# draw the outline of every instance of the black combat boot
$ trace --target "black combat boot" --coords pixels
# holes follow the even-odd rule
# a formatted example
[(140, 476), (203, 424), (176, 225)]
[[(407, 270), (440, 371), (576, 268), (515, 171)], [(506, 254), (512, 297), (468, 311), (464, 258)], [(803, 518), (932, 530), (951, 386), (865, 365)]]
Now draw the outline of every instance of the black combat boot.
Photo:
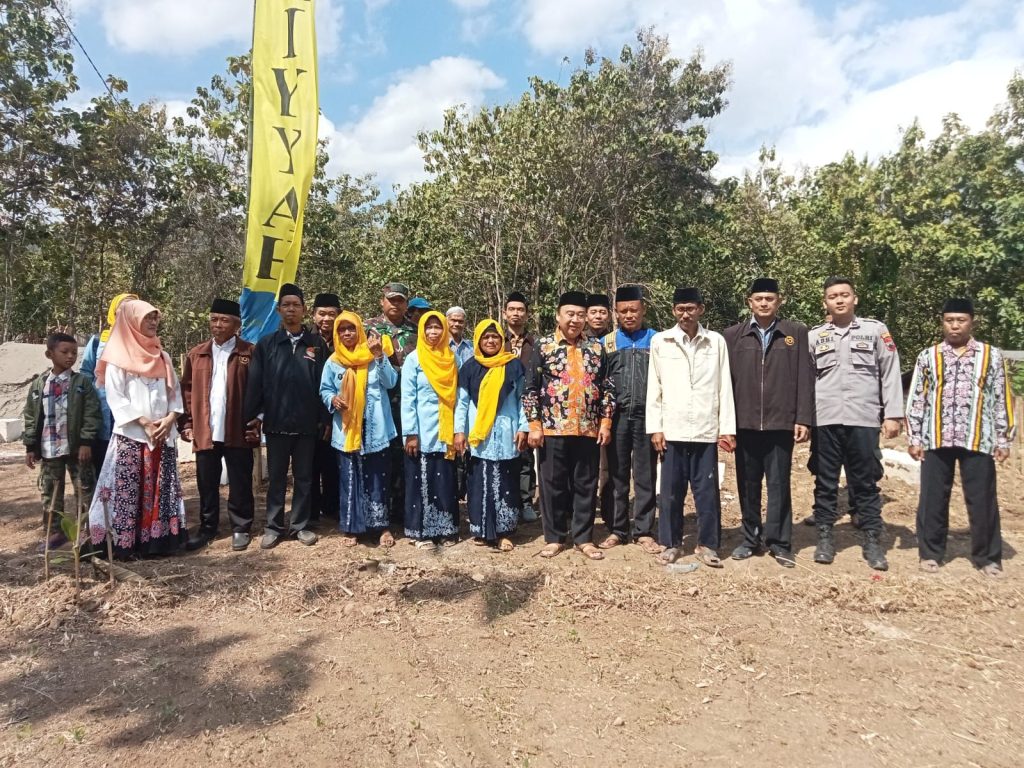
[(880, 539), (881, 535), (881, 531), (875, 530), (864, 531), (864, 538), (862, 550), (864, 558), (872, 569), (880, 571), (888, 571), (888, 563)]
[(817, 524), (818, 540), (814, 555), (814, 562), (822, 564), (830, 564), (834, 561), (835, 555), (835, 546), (833, 536), (833, 529), (831, 525)]

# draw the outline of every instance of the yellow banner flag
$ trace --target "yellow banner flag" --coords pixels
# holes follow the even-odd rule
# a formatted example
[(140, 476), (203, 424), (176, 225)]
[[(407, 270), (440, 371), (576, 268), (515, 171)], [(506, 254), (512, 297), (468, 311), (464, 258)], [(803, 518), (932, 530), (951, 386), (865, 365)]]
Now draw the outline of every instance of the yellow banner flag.
[(318, 102), (315, 3), (311, 0), (255, 0), (252, 58), (252, 119), (250, 129), (250, 178), (246, 246), (241, 301), (243, 338), (253, 341), (277, 329), (279, 323), (275, 310), (279, 285), (295, 280), (301, 246), (304, 209), (314, 173), (317, 146)]

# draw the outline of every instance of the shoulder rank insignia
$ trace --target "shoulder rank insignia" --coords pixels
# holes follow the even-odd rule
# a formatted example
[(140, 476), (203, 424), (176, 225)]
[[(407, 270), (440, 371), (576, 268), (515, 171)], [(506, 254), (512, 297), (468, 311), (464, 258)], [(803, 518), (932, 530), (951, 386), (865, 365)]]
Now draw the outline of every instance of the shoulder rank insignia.
[(887, 350), (891, 352), (896, 352), (896, 346), (894, 341), (890, 332), (886, 331), (881, 334), (881, 338)]

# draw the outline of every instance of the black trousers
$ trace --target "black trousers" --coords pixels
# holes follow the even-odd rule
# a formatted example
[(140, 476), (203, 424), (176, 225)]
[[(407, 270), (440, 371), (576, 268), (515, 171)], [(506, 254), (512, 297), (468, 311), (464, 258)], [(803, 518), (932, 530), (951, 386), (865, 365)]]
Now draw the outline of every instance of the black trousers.
[(321, 515), (336, 521), (338, 517), (339, 501), (339, 473), (336, 452), (328, 441), (317, 439), (315, 446), (312, 485), (311, 522), (316, 521)]
[(197, 486), (200, 498), (200, 530), (214, 536), (219, 529), (220, 509), (220, 482), (222, 471), (222, 459), (227, 468), (229, 489), (227, 506), (233, 532), (251, 532), (254, 515), (254, 504), (252, 486), (252, 479), (254, 462), (252, 448), (226, 448), (222, 442), (215, 442), (212, 449), (195, 452)]
[(684, 504), (688, 486), (692, 490), (698, 521), (698, 545), (717, 550), (720, 544), (721, 532), (721, 508), (718, 481), (717, 444), (710, 443), (667, 442), (662, 468), (659, 519), (659, 543), (666, 547), (679, 548), (682, 544), (683, 532)]
[(917, 514), (917, 533), (920, 558), (941, 561), (945, 554), (949, 523), (949, 508), (955, 465), (959, 462), (964, 498), (969, 520), (971, 539), (971, 559), (975, 566), (982, 567), (992, 563), (1001, 564), (1001, 542), (1000, 519), (996, 491), (996, 472), (994, 459), (991, 455), (960, 448), (941, 448), (925, 452), (921, 469), (919, 502)]
[(92, 461), (96, 479), (100, 474), (110, 442), (109, 440), (104, 441), (98, 440), (94, 442), (92, 450)]
[(524, 507), (528, 504), (532, 507), (534, 503), (534, 497), (537, 485), (537, 480), (535, 466), (535, 450), (528, 447), (519, 453), (519, 477), (520, 499), (521, 503)]
[[(266, 498), (266, 531), (281, 534), (288, 532), (295, 533), (308, 528), (311, 514), (311, 497), (313, 466), (317, 439), (312, 435), (267, 434), (268, 488)], [(286, 527), (284, 507), (289, 463), (292, 469), (293, 485), (290, 529)]]
[(392, 526), (404, 527), (405, 486), (405, 462), (404, 439), (400, 434), (390, 442), (387, 450), (390, 463), (390, 522)]
[(877, 452), (880, 428), (837, 425), (814, 427), (817, 464), (814, 495), (814, 515), (818, 525), (834, 525), (838, 516), (837, 501), (840, 470), (845, 466), (848, 485), (859, 516), (862, 529), (866, 531), (881, 531), (882, 525)]
[(632, 417), (617, 413), (612, 424), (612, 442), (607, 451), (609, 477), (612, 488), (613, 505), (602, 508), (609, 531), (623, 539), (630, 537), (629, 503), (630, 484), (631, 478), (634, 491), (633, 537), (655, 536), (655, 495), (657, 456), (647, 433), (644, 416)]
[[(794, 443), (793, 430), (774, 430), (762, 431), (741, 429), (737, 431), (736, 464), (738, 493), (740, 502), (744, 545), (756, 549), (763, 544), (773, 551), (791, 552), (792, 523), (791, 468)], [(767, 488), (767, 502), (764, 523), (761, 516), (762, 482)]]
[(595, 438), (579, 436), (545, 437), (540, 453), (540, 465), (543, 523), (545, 541), (549, 543), (564, 543), (569, 539), (571, 526), (571, 543), (578, 545), (592, 542), (595, 511), (593, 503), (597, 480), (599, 460), (599, 447)]

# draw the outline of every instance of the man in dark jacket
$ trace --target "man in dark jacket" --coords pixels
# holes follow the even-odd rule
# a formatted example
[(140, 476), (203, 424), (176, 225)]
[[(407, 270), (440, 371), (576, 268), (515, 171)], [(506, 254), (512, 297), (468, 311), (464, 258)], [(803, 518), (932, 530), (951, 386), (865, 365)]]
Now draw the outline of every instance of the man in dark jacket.
[[(337, 522), (339, 503), (339, 473), (336, 454), (330, 443), (330, 429), (325, 429), (316, 442), (312, 485), (311, 524), (317, 523), (322, 516)], [(327, 349), (328, 355), (334, 352), (334, 324), (341, 311), (340, 297), (333, 293), (319, 293), (314, 297), (312, 321)]]
[[(525, 295), (518, 291), (512, 291), (507, 296), (503, 313), (506, 325), (505, 342), (505, 350), (516, 353), (524, 367), (529, 363), (536, 338), (527, 330), (529, 311), (529, 306)], [(534, 522), (538, 520), (538, 515), (534, 507), (534, 498), (537, 486), (537, 480), (535, 468), (535, 449), (527, 447), (519, 454), (520, 468), (520, 477), (521, 518), (523, 522)]]
[(612, 441), (607, 450), (608, 470), (612, 487), (613, 503), (602, 508), (609, 535), (599, 546), (607, 550), (630, 539), (629, 498), (631, 478), (635, 494), (632, 538), (649, 554), (658, 554), (663, 548), (655, 538), (655, 510), (656, 454), (646, 429), (646, 394), (651, 339), (657, 332), (644, 326), (645, 305), (641, 286), (627, 285), (617, 288), (614, 306), (619, 329), (606, 335), (602, 342), (608, 358), (609, 376), (613, 383), (616, 395), (616, 407), (612, 423)]
[[(807, 348), (807, 327), (799, 323), (777, 317), (782, 302), (778, 282), (769, 278), (759, 278), (752, 282), (747, 301), (752, 317), (726, 329), (723, 335), (728, 347), (737, 421), (736, 469), (742, 519), (743, 541), (731, 554), (735, 560), (747, 559), (766, 546), (778, 562), (785, 567), (795, 567), (791, 548), (792, 526), (792, 507), (790, 477), (794, 443), (807, 441), (814, 416), (814, 377)], [(767, 511), (762, 525), (761, 502), (763, 480), (767, 488)]]
[[(266, 436), (268, 464), (267, 520), (265, 533), (260, 544), (261, 549), (273, 548), (289, 532), (305, 545), (315, 544), (318, 536), (310, 530), (312, 471), (316, 441), (328, 422), (328, 415), (319, 397), (320, 380), (328, 349), (319, 334), (304, 327), (305, 304), (302, 291), (294, 284), (283, 284), (279, 292), (277, 309), (283, 325), (278, 331), (263, 338), (256, 344), (251, 363), (245, 402), (246, 424), (254, 434), (262, 428)], [(290, 528), (285, 527), (284, 505), (289, 462), (292, 468), (293, 488)]]
[(244, 402), (254, 345), (237, 337), (241, 322), (239, 303), (225, 299), (214, 299), (209, 314), (210, 339), (192, 348), (186, 356), (181, 381), (184, 410), (178, 424), (183, 439), (194, 443), (197, 485), (200, 497), (200, 527), (188, 541), (187, 548), (193, 550), (203, 547), (217, 536), (220, 517), (220, 482), (223, 462), (227, 469), (229, 489), (228, 512), (232, 527), (232, 547), (236, 552), (246, 549), (250, 542), (254, 513), (252, 486), (253, 450), (245, 438)]

